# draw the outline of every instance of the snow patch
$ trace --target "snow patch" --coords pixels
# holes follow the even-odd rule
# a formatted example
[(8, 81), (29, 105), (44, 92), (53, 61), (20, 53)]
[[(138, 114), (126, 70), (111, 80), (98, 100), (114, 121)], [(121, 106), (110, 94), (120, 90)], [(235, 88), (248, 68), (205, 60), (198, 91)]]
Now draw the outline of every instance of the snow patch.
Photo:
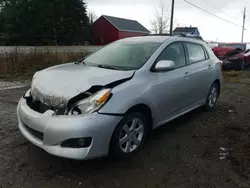
[(22, 88), (28, 85), (28, 84), (20, 82), (10, 82), (0, 81), (0, 91), (4, 90), (8, 90), (13, 89)]

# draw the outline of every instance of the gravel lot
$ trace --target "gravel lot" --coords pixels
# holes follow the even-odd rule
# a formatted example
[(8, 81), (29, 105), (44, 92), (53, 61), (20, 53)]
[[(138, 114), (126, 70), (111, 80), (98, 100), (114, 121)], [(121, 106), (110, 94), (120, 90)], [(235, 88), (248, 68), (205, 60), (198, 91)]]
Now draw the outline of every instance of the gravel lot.
[(148, 140), (143, 150), (136, 156), (130, 159), (117, 162), (111, 161), (105, 158), (91, 161), (73, 161), (52, 156), (28, 142), (20, 133), (17, 127), (16, 112), (17, 103), (22, 94), (27, 90), (28, 87), (0, 90), (0, 188), (11, 187), (37, 188), (44, 187), (48, 188), (53, 187), (74, 187), (101, 188), (124, 187), (135, 187), (139, 188), (146, 187), (161, 187), (180, 188), (184, 187), (203, 188), (210, 188), (223, 187), (227, 188), (246, 187), (250, 187), (249, 159), (245, 159), (241, 149), (243, 144), (249, 141), (250, 95), (250, 81), (245, 78), (250, 78), (250, 73), (244, 73), (245, 77), (241, 79), (230, 79), (225, 84), (219, 101), (216, 109), (212, 112), (203, 112), (202, 109), (198, 109), (156, 130)]

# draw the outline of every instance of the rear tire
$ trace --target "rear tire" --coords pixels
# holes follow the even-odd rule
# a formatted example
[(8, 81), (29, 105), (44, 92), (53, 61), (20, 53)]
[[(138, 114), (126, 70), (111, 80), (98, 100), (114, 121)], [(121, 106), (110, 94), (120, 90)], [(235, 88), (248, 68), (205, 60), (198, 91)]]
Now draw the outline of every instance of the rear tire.
[(146, 118), (142, 113), (138, 112), (129, 112), (129, 113), (124, 116), (124, 117), (119, 123), (115, 129), (111, 139), (110, 145), (109, 156), (113, 159), (119, 159), (132, 156), (139, 152), (143, 146), (149, 131), (148, 130), (149, 126)]
[(206, 111), (212, 111), (214, 108), (217, 102), (217, 100), (219, 96), (219, 87), (218, 83), (214, 82), (216, 83), (213, 83), (211, 87), (207, 96), (206, 102), (205, 107), (204, 105)]

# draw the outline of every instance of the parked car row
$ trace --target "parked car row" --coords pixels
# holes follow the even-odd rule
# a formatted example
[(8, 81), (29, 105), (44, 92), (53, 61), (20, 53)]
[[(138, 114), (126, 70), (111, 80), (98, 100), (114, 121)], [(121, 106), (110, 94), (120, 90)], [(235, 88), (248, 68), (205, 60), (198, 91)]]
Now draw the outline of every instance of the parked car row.
[(250, 43), (229, 43), (225, 44), (225, 43), (221, 45), (213, 48), (212, 48), (214, 53), (222, 62), (222, 68), (225, 69), (244, 70), (245, 67), (249, 65), (250, 65)]

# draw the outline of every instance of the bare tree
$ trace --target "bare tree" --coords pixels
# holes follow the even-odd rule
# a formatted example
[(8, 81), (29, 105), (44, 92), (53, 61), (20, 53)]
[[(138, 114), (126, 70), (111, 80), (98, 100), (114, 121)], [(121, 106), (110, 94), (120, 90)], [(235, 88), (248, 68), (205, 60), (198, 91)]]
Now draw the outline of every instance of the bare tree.
[(159, 2), (158, 6), (153, 10), (153, 19), (151, 21), (152, 31), (156, 34), (162, 34), (163, 32), (167, 32), (169, 31), (170, 23), (170, 9), (168, 8), (166, 8), (165, 4), (163, 2)]
[(97, 18), (97, 15), (95, 14), (96, 13), (90, 10), (88, 14), (89, 20), (91, 25)]

